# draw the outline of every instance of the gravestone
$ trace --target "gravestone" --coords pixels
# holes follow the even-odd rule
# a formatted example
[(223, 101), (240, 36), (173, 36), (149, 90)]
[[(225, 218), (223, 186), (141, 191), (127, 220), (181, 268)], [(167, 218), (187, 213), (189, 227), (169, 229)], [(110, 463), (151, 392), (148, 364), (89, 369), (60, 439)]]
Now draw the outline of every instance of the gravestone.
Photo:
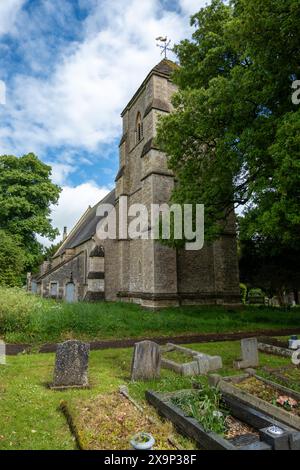
[(241, 340), (241, 345), (242, 359), (238, 359), (237, 361), (234, 361), (234, 367), (238, 369), (246, 368), (251, 367), (258, 367), (259, 363), (258, 352), (258, 345), (257, 338), (246, 338)]
[(90, 346), (86, 343), (76, 340), (70, 340), (63, 343), (58, 344), (57, 348), (53, 383), (51, 388), (86, 387), (88, 386), (88, 363)]
[(147, 341), (142, 341), (135, 344), (134, 349), (131, 371), (131, 380), (148, 380), (158, 378), (160, 374), (161, 355), (159, 345), (154, 342), (146, 340)]
[(1, 364), (5, 365), (6, 363), (6, 345), (1, 339), (0, 342), (0, 364)]

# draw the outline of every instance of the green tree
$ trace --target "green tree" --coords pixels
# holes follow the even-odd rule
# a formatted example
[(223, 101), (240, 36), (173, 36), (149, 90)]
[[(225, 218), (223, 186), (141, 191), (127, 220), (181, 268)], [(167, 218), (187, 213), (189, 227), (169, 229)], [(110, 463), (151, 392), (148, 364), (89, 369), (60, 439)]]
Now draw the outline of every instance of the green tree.
[(61, 189), (51, 181), (51, 167), (43, 163), (32, 153), (19, 158), (14, 156), (6, 155), (0, 156), (0, 228), (12, 236), (19, 242), (24, 249), (25, 255), (25, 269), (31, 270), (41, 259), (42, 255), (42, 245), (36, 240), (36, 234), (54, 239), (58, 231), (51, 226), (50, 211), (50, 205), (57, 203)]
[(11, 286), (16, 286), (21, 285), (24, 279), (23, 274), (25, 262), (25, 254), (24, 250), (20, 244), (20, 241), (15, 237), (4, 231), (0, 229), (0, 241), (1, 239), (0, 248), (0, 285)]
[(48, 247), (44, 247), (43, 252), (43, 261), (46, 261), (51, 260), (52, 256), (53, 257), (60, 247), (62, 245), (63, 241), (61, 241), (55, 244), (52, 244)]
[(300, 109), (291, 101), (293, 80), (300, 79), (300, 9), (298, 0), (234, 0), (228, 5), (219, 0), (213, 0), (212, 4), (192, 17), (191, 24), (195, 29), (191, 40), (185, 40), (175, 47), (181, 67), (174, 72), (174, 80), (180, 89), (173, 99), (174, 112), (162, 118), (158, 132), (158, 142), (168, 156), (169, 167), (176, 173), (177, 181), (172, 198), (175, 203), (203, 203), (205, 207), (205, 220), (206, 238), (215, 238), (223, 229), (226, 215), (239, 205), (244, 207), (246, 229), (249, 239), (259, 233), (264, 237), (271, 237), (275, 245), (281, 248), (287, 246), (296, 248), (300, 241)]
[(300, 302), (299, 296), (300, 276), (300, 248), (287, 247), (286, 245), (279, 247), (275, 245), (273, 239), (263, 237), (257, 234), (251, 239), (248, 238), (247, 232), (243, 232), (243, 221), (240, 220), (240, 259), (239, 263), (241, 280), (250, 287), (261, 288), (270, 296), (277, 295), (281, 305), (284, 305), (284, 292), (294, 292), (294, 296), (297, 302)]

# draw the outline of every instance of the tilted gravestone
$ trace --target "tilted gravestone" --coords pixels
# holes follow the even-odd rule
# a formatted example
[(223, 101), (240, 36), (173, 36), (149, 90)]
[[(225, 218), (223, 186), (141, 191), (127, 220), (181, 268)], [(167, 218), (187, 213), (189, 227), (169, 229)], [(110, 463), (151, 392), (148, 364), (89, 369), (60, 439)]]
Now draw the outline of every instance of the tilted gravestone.
[(251, 367), (258, 367), (259, 363), (258, 352), (258, 345), (257, 338), (246, 338), (241, 340), (241, 345), (242, 359), (238, 359), (237, 361), (234, 361), (234, 367), (238, 369), (246, 368)]
[(145, 340), (147, 341), (142, 341), (135, 344), (132, 362), (131, 373), (131, 380), (146, 380), (158, 378), (160, 374), (161, 355), (159, 345), (154, 342)]
[(88, 368), (89, 352), (90, 348), (89, 344), (76, 340), (71, 340), (58, 344), (57, 348), (53, 383), (50, 388), (86, 387), (88, 386)]

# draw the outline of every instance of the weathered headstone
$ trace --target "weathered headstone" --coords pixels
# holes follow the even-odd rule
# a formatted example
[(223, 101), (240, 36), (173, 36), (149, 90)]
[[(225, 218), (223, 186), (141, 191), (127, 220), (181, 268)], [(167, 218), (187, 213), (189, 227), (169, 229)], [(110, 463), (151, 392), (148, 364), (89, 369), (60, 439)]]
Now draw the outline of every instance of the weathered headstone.
[(0, 342), (0, 364), (1, 364), (5, 365), (6, 363), (6, 345), (1, 339)]
[(53, 383), (51, 387), (54, 388), (83, 387), (88, 387), (88, 368), (89, 352), (90, 348), (89, 344), (76, 340), (70, 340), (63, 343), (58, 344), (57, 348)]
[(161, 355), (159, 345), (154, 342), (145, 340), (147, 341), (142, 341), (135, 344), (134, 349), (131, 371), (131, 380), (146, 380), (158, 378), (160, 374)]
[(238, 369), (246, 368), (251, 367), (258, 367), (259, 363), (258, 352), (258, 345), (257, 338), (246, 338), (241, 340), (241, 345), (242, 359), (240, 359), (236, 361), (234, 361), (234, 366)]

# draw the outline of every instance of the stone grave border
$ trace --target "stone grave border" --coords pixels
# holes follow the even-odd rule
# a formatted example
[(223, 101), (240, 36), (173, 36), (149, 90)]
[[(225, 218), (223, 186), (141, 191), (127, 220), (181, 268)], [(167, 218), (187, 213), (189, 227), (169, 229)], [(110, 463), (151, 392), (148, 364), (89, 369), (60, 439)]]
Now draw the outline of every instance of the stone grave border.
[[(262, 412), (222, 393), (223, 398), (231, 413), (234, 417), (258, 430), (259, 430), (260, 439), (253, 443), (239, 447), (236, 446), (229, 441), (215, 433), (210, 431), (206, 431), (196, 419), (186, 416), (180, 408), (170, 402), (170, 397), (187, 391), (189, 390), (183, 390), (171, 393), (160, 393), (152, 391), (146, 391), (145, 395), (148, 402), (155, 407), (159, 414), (171, 421), (176, 428), (184, 435), (194, 440), (202, 450), (278, 450), (282, 448), (292, 450), (300, 449), (300, 433), (289, 426), (287, 426)], [(280, 438), (273, 437), (266, 429), (270, 426), (279, 426), (284, 432)]]
[(291, 358), (292, 354), (293, 354), (294, 350), (289, 350), (291, 349), (281, 347), (267, 343), (258, 342), (258, 350), (267, 354), (271, 354), (289, 358)]
[(217, 386), (221, 393), (231, 399), (234, 399), (267, 415), (275, 419), (284, 425), (300, 431), (300, 417), (292, 414), (287, 411), (269, 403), (266, 401), (238, 388), (234, 384), (242, 381), (252, 376), (258, 380), (272, 387), (279, 392), (289, 396), (300, 402), (300, 393), (297, 392), (256, 374), (256, 371), (249, 369), (245, 374), (234, 376), (222, 377), (216, 373), (209, 376), (209, 381), (210, 385)]
[(79, 390), (90, 389), (92, 388), (90, 384), (86, 385), (74, 385), (56, 386), (52, 384), (54, 383), (49, 383), (49, 382), (46, 384), (48, 388), (54, 391), (65, 391), (74, 389), (75, 390)]
[(276, 368), (265, 366), (261, 369), (264, 371), (272, 377), (281, 381), (288, 385), (289, 384), (290, 384), (292, 379), (287, 378), (286, 376), (282, 375), (284, 372), (289, 370), (296, 369), (300, 370), (298, 366), (291, 364), (290, 364)]
[[(168, 343), (160, 348), (161, 354), (161, 367), (167, 369), (184, 376), (192, 376), (199, 375), (222, 368), (222, 360), (220, 356), (213, 356), (206, 354), (181, 346), (177, 345), (173, 343)], [(167, 359), (163, 357), (163, 354), (167, 352), (172, 352), (173, 351), (177, 351), (187, 356), (187, 358), (192, 358), (192, 360), (184, 363), (179, 363), (173, 360)]]

